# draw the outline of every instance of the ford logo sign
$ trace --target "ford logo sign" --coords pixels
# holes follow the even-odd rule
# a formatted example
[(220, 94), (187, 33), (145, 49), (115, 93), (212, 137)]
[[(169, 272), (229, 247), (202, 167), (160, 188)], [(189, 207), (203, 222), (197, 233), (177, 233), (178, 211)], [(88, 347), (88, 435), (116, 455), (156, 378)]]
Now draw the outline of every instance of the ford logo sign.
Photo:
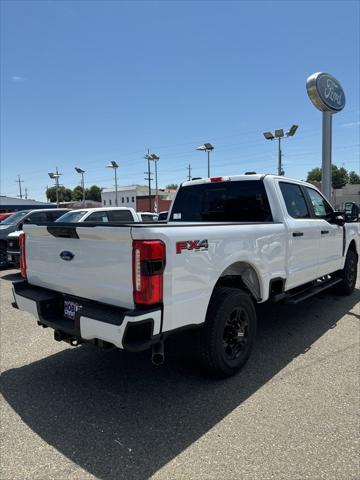
[(72, 252), (68, 251), (63, 251), (60, 253), (60, 257), (64, 260), (66, 261), (70, 261), (74, 258), (74, 254)]
[(329, 111), (333, 113), (341, 111), (345, 105), (345, 94), (341, 86), (339, 81), (335, 79), (332, 75), (322, 72), (311, 75), (307, 80), (307, 91), (311, 101), (320, 111)]

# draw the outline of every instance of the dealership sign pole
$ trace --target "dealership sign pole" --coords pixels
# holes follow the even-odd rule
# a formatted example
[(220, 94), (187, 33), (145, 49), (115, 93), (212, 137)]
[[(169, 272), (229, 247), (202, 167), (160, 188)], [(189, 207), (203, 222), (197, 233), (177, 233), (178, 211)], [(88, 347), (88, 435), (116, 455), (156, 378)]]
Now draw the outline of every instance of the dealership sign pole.
[(339, 82), (334, 77), (327, 73), (321, 72), (312, 74), (307, 80), (306, 87), (310, 99), (317, 109), (323, 112), (322, 133), (322, 192), (330, 201), (331, 197), (331, 183), (332, 171), (331, 166), (332, 144), (332, 115), (342, 110), (345, 105), (345, 94)]

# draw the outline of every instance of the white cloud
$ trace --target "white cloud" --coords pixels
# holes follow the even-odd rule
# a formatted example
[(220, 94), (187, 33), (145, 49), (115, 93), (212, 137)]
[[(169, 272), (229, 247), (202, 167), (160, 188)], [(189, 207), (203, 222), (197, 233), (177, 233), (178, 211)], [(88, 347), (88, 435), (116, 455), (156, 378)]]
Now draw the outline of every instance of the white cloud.
[(25, 78), (21, 76), (19, 76), (15, 75), (11, 77), (11, 80), (14, 82), (21, 82), (25, 80)]
[(360, 121), (354, 121), (356, 122), (351, 122), (342, 124), (341, 127), (344, 128), (352, 128), (359, 127), (360, 125)]

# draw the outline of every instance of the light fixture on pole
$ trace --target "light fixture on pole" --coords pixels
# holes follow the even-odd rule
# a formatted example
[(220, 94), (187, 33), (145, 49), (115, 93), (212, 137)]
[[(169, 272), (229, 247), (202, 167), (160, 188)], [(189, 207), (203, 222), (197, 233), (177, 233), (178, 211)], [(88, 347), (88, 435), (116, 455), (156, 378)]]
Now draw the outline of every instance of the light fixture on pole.
[(85, 205), (85, 191), (84, 180), (84, 176), (85, 170), (84, 170), (79, 167), (75, 167), (76, 172), (80, 174), (81, 174), (81, 178), (82, 196), (82, 200), (83, 208)]
[(158, 187), (157, 168), (157, 162), (159, 161), (160, 157), (153, 153), (154, 154), (150, 154), (149, 160), (152, 161), (154, 161), (155, 165), (155, 186), (156, 190), (155, 199), (154, 209), (155, 213), (158, 213), (158, 208), (159, 210), (158, 203)]
[(208, 156), (208, 178), (210, 178), (210, 152), (215, 148), (209, 143), (204, 143), (204, 144), (196, 148), (196, 150), (203, 151), (207, 152)]
[(118, 205), (118, 195), (117, 176), (117, 169), (119, 166), (116, 161), (110, 161), (108, 165), (106, 165), (106, 168), (111, 168), (114, 170), (115, 182), (115, 203), (117, 207)]
[(283, 129), (279, 129), (275, 130), (274, 134), (271, 132), (264, 132), (263, 134), (266, 140), (271, 140), (278, 139), (278, 175), (281, 176), (285, 174), (285, 173), (282, 167), (282, 159), (281, 140), (282, 138), (286, 138), (294, 136), (298, 128), (298, 125), (292, 125), (288, 132), (287, 131), (285, 135)]
[(57, 208), (59, 208), (59, 179), (62, 174), (61, 175), (58, 171), (58, 167), (56, 167), (56, 172), (49, 172), (48, 174), (51, 179), (55, 180), (56, 194), (56, 200)]

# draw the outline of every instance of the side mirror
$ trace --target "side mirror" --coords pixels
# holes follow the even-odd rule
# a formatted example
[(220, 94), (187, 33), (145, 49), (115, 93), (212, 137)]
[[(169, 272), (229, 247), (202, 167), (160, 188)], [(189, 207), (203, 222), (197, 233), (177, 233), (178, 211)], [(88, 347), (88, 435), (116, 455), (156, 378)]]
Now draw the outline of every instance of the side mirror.
[(17, 229), (19, 231), (21, 231), (23, 228), (23, 223), (19, 223), (21, 224), (18, 224)]
[(339, 211), (335, 211), (331, 213), (329, 217), (329, 223), (335, 224), (341, 226), (343, 226), (345, 223), (346, 222), (345, 217), (345, 212)]
[(359, 216), (360, 210), (358, 206), (353, 202), (349, 202), (345, 203), (345, 214), (346, 222), (358, 222), (359, 220)]

